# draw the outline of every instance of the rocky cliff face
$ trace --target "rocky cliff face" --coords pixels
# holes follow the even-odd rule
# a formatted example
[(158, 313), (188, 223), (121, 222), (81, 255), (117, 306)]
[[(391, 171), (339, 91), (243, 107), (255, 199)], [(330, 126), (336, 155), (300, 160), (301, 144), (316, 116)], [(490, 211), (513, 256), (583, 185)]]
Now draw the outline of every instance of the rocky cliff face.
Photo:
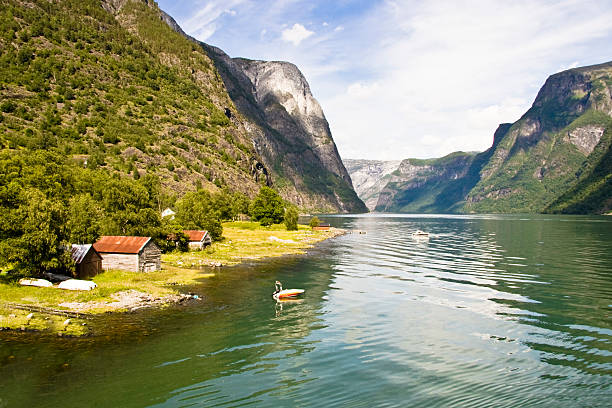
[(285, 62), (254, 61), (242, 58), (231, 58), (219, 48), (200, 43), (214, 62), (240, 115), (245, 118), (245, 125), (249, 131), (255, 147), (272, 175), (274, 185), (284, 198), (302, 207), (319, 211), (364, 212), (368, 210), (353, 189), (350, 177), (341, 160), (322, 109), (312, 94), (305, 78), (295, 65)]
[[(608, 134), (612, 117), (612, 100), (610, 96), (612, 85), (612, 63), (569, 70), (550, 76), (542, 88), (529, 111), (513, 124), (494, 149), (491, 158), (480, 173), (480, 180), (467, 197), (466, 211), (482, 212), (535, 212), (542, 211), (570, 188), (588, 176), (610, 148), (610, 138)], [(601, 211), (610, 206), (600, 202)]]
[[(366, 208), (353, 189), (351, 180), (340, 158), (322, 109), (312, 94), (305, 78), (295, 65), (285, 62), (254, 61), (241, 58), (231, 58), (219, 48), (198, 41), (186, 34), (171, 16), (158, 9), (154, 3), (145, 0), (140, 2), (149, 5), (169, 27), (200, 47), (212, 61), (217, 74), (217, 79), (222, 79), (223, 87), (231, 99), (231, 104), (224, 100), (214, 101), (218, 104), (224, 104), (225, 114), (230, 120), (231, 126), (245, 131), (256, 152), (250, 163), (251, 172), (254, 178), (276, 188), (285, 199), (301, 207), (314, 211), (343, 212), (366, 212)], [(103, 6), (115, 14), (132, 0), (103, 0)], [(130, 22), (126, 20), (125, 25), (129, 26)], [(197, 76), (197, 72), (191, 74)]]
[(380, 193), (386, 186), (393, 172), (397, 170), (401, 162), (400, 160), (394, 161), (359, 160), (345, 159), (344, 163), (351, 177), (355, 190), (359, 197), (363, 200), (370, 211), (374, 211), (378, 202)]

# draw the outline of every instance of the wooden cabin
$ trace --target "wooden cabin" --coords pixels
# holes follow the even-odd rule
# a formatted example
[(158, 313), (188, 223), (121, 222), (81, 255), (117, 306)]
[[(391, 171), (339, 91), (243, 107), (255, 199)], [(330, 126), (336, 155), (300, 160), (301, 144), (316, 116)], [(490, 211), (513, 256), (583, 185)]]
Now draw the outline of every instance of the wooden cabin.
[(188, 236), (189, 242), (189, 249), (200, 250), (211, 244), (212, 240), (208, 231), (202, 230), (183, 230), (184, 234)]
[(102, 236), (100, 240), (93, 244), (94, 248), (102, 256), (102, 266), (104, 270), (114, 269), (143, 272), (155, 271), (161, 269), (161, 250), (153, 241), (150, 237), (126, 236)]
[(85, 279), (90, 278), (102, 272), (102, 257), (91, 244), (81, 245), (73, 244), (71, 248), (71, 256), (76, 266), (75, 270), (72, 274), (74, 278), (81, 279)]
[(322, 223), (321, 222), (318, 226), (312, 227), (312, 230), (315, 231), (325, 231), (330, 229), (331, 228), (330, 224)]

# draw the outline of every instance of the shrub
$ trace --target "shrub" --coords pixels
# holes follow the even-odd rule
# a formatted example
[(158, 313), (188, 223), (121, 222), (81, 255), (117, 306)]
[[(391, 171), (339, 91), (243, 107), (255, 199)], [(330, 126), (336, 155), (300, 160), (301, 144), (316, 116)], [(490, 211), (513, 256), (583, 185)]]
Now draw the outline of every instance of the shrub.
[(320, 221), (317, 216), (313, 216), (309, 223), (310, 228), (311, 227), (316, 227), (320, 225)]
[(290, 206), (285, 212), (284, 219), (284, 223), (288, 231), (294, 231), (298, 229), (298, 223), (297, 225), (299, 215), (298, 212), (297, 208), (293, 206)]
[(255, 198), (251, 204), (250, 212), (255, 221), (259, 221), (262, 226), (268, 226), (274, 223), (279, 223), (283, 221), (284, 215), (284, 207), (282, 199), (276, 191), (268, 187), (264, 186), (260, 190), (259, 194)]

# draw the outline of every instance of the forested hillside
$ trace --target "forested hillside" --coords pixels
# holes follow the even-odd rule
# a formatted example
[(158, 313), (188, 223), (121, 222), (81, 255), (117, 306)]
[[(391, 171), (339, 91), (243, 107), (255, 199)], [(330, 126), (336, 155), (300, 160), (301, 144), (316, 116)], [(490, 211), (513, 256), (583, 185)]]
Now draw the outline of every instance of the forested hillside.
[[(152, 235), (162, 247), (168, 235), (179, 236), (182, 228), (205, 228), (217, 239), (221, 233), (219, 220), (249, 211), (249, 203), (263, 186), (274, 186), (274, 175), (266, 168), (247, 129), (252, 126), (235, 107), (216, 68), (202, 47), (169, 27), (156, 3), (137, 0), (99, 0), (33, 1), (1, 0), (0, 16), (0, 268), (30, 273), (60, 269), (70, 265), (64, 248), (71, 243), (91, 242), (101, 235)], [(160, 211), (171, 205), (177, 210), (177, 218), (172, 222), (161, 219)]]

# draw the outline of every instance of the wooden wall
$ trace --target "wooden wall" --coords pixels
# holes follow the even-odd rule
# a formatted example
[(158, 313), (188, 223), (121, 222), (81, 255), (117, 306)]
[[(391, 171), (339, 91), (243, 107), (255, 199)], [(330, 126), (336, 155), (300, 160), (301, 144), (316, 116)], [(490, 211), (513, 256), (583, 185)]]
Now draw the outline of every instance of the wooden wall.
[(138, 270), (146, 272), (160, 270), (161, 268), (161, 251), (157, 245), (151, 240), (145, 246), (140, 253), (138, 264)]
[(115, 269), (131, 271), (139, 271), (139, 258), (138, 254), (128, 254), (106, 253), (99, 253), (102, 257), (102, 266), (104, 270)]

